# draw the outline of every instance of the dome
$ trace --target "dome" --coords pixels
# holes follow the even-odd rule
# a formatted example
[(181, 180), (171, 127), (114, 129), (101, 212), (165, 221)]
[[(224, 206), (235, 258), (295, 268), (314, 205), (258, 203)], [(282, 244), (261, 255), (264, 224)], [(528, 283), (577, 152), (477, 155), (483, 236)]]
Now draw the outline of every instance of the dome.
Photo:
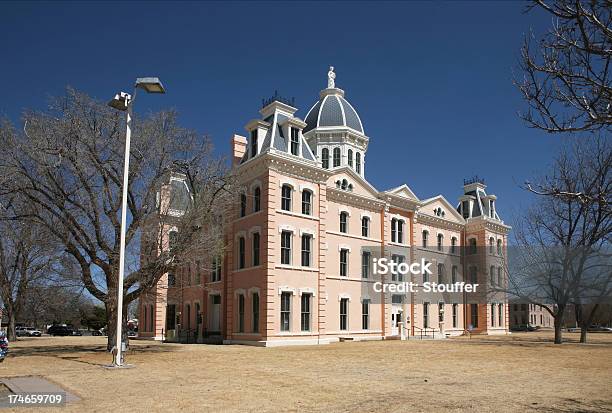
[(315, 128), (322, 127), (345, 127), (353, 129), (358, 132), (364, 134), (362, 123), (357, 113), (353, 107), (344, 97), (344, 92), (340, 89), (332, 88), (322, 90), (320, 99), (315, 103), (306, 116), (305, 121), (307, 125), (303, 131), (305, 133)]

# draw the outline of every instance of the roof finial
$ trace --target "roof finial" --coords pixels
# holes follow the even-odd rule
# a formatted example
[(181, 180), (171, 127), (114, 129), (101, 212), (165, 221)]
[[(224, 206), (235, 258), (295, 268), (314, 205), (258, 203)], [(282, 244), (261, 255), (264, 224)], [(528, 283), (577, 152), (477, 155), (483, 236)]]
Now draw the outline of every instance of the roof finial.
[(334, 67), (332, 66), (330, 66), (328, 74), (328, 88), (335, 88), (335, 81), (336, 75), (334, 72)]

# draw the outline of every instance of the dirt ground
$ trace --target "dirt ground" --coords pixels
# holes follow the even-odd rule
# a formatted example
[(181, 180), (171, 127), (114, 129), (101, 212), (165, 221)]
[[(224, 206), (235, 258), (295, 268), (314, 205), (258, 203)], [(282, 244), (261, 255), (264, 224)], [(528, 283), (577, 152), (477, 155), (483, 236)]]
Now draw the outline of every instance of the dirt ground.
[[(105, 337), (48, 337), (24, 339), (12, 344), (10, 356), (0, 366), (0, 377), (38, 375), (57, 383), (83, 400), (59, 409), (44, 409), (67, 412), (118, 411), (144, 412), (169, 411), (255, 411), (259, 412), (302, 411), (340, 412), (344, 411), (377, 412), (461, 411), (554, 412), (597, 411), (612, 412), (612, 334), (591, 334), (593, 344), (582, 345), (573, 343), (556, 346), (550, 343), (552, 334), (533, 332), (501, 337), (478, 337), (433, 341), (348, 342), (321, 346), (262, 348), (233, 345), (229, 346), (164, 344), (132, 340), (128, 362), (134, 365), (133, 369), (109, 370), (102, 368), (112, 360), (105, 350)], [(577, 342), (578, 334), (566, 334), (569, 339)]]

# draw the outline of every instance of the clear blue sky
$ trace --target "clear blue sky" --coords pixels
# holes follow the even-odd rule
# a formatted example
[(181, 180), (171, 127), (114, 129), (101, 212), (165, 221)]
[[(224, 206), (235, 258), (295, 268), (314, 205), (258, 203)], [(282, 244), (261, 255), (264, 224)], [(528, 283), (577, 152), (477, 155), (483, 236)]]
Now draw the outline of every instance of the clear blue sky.
[(262, 100), (278, 90), (282, 95), (294, 96), (302, 119), (325, 86), (328, 65), (336, 66), (337, 82), (360, 115), (367, 134), (371, 139), (367, 157), (366, 178), (380, 190), (406, 183), (423, 199), (441, 193), (454, 204), (461, 193), (463, 178), (478, 174), (486, 179), (489, 192), (498, 195), (498, 209), (508, 224), (530, 197), (517, 186), (527, 178), (547, 167), (562, 138), (527, 128), (517, 117), (517, 111), (525, 107), (512, 81), (522, 39), (530, 28), (542, 33), (552, 22), (543, 12), (523, 14), (524, 2), (372, 3), (365, 2), (173, 3), (64, 3), (0, 3), (0, 114), (17, 121), (24, 108), (45, 108), (49, 96), (61, 94), (68, 84), (104, 101), (121, 89), (128, 90), (137, 76), (160, 76), (169, 93), (140, 99), (136, 108), (139, 112), (175, 107), (184, 125), (211, 136), (220, 152), (228, 152), (231, 134), (244, 132), (244, 125), (258, 114)]

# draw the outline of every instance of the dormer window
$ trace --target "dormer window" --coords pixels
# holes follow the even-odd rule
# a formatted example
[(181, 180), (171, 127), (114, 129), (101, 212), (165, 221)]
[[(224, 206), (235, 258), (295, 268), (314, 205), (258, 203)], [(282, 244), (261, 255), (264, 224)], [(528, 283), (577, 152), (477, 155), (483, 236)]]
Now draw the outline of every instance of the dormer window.
[(434, 209), (434, 214), (439, 217), (444, 217), (445, 215), (445, 211), (440, 207)]
[(258, 130), (256, 129), (252, 131), (251, 132), (251, 157), (255, 157), (257, 155), (258, 149)]
[(463, 201), (462, 204), (462, 215), (464, 219), (465, 219), (469, 218), (470, 214), (469, 207), (469, 201)]
[(341, 158), (341, 152), (340, 148), (336, 147), (338, 148), (334, 148), (333, 153), (333, 167), (338, 167), (340, 166)]
[(329, 169), (329, 149), (327, 148), (323, 148), (321, 153), (322, 167), (325, 169)]
[(348, 165), (351, 167), (353, 167), (353, 153), (352, 149), (348, 149)]
[(295, 128), (291, 128), (291, 143), (290, 147), (291, 151), (291, 154), (295, 155), (299, 155), (299, 129)]
[(358, 174), (361, 174), (361, 154), (358, 152), (356, 152), (355, 157), (355, 169)]
[(493, 218), (495, 217), (494, 206), (494, 200), (490, 200), (490, 207), (489, 209), (490, 213), (490, 217)]

